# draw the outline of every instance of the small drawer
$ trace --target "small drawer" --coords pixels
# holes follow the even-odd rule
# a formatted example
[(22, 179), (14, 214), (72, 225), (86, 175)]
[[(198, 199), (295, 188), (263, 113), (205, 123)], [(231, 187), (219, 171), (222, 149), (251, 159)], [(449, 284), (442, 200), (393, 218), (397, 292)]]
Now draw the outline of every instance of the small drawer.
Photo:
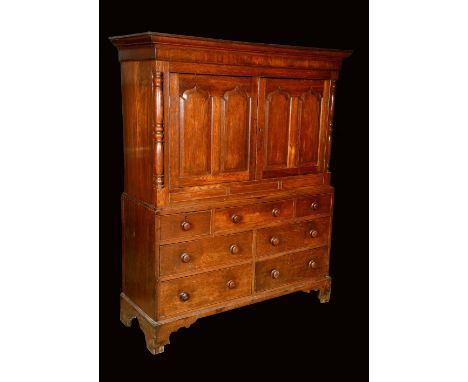
[(311, 216), (321, 214), (327, 214), (331, 212), (331, 208), (332, 194), (319, 194), (321, 195), (316, 195), (298, 198), (296, 205), (296, 217)]
[(169, 240), (179, 238), (187, 238), (199, 235), (210, 233), (210, 218), (211, 214), (210, 211), (205, 211), (201, 212), (197, 212), (180, 214), (170, 215), (164, 215), (160, 217), (160, 222), (161, 240)]
[(328, 249), (325, 247), (305, 251), (288, 254), (271, 259), (262, 260), (257, 262), (255, 271), (256, 291), (261, 291), (278, 287), (285, 284), (300, 282), (305, 280), (324, 277), (328, 272)]
[(188, 242), (164, 245), (160, 246), (160, 275), (163, 276), (202, 269), (214, 266), (227, 264), (252, 259), (252, 231), (229, 235), (200, 239)]
[(262, 256), (280, 253), (308, 247), (318, 247), (328, 245), (330, 221), (329, 216), (308, 221), (260, 229), (257, 231), (256, 240), (257, 256)]
[(165, 281), (160, 284), (160, 313), (161, 317), (178, 314), (205, 306), (241, 297), (250, 295), (252, 291), (252, 265), (247, 264), (199, 274), (168, 281)]
[(216, 210), (214, 216), (214, 226), (215, 232), (236, 229), (241, 227), (248, 226), (258, 223), (270, 223), (293, 217), (293, 200), (284, 200), (280, 201), (271, 202), (239, 207), (234, 207)]

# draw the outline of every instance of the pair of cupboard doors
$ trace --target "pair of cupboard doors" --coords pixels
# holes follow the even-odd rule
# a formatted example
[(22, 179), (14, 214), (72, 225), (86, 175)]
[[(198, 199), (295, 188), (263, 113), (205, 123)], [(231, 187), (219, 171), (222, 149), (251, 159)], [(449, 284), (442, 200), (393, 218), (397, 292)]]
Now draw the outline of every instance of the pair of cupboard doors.
[(318, 80), (242, 77), (170, 73), (169, 123), (170, 167), (171, 188), (203, 185), (223, 182), (255, 180), (325, 172), (326, 143), (329, 138), (328, 124), (330, 97), (330, 80)]

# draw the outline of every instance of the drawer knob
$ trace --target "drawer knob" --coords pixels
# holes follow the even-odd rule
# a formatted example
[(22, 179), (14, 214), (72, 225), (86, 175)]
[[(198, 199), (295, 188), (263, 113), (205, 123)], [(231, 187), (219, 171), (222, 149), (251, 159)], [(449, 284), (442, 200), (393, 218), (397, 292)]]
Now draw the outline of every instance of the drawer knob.
[(278, 217), (280, 214), (280, 210), (279, 208), (275, 208), (272, 210), (272, 214), (274, 217)]
[(227, 287), (230, 289), (232, 289), (236, 287), (236, 284), (234, 280), (230, 280), (229, 282), (228, 280)]
[(238, 214), (233, 214), (231, 217), (232, 222), (236, 224), (240, 222), (241, 220), (241, 216), (237, 215)]
[(181, 227), (184, 231), (188, 231), (191, 227), (191, 224), (187, 221), (185, 221), (181, 223)]
[(179, 295), (180, 300), (184, 302), (188, 300), (190, 296), (188, 293), (183, 291)]
[(275, 279), (279, 278), (280, 272), (278, 270), (274, 269), (271, 272), (271, 276), (274, 280)]
[(315, 261), (314, 260), (310, 260), (308, 264), (309, 268), (316, 268), (317, 265)]
[(239, 249), (238, 245), (234, 244), (232, 244), (229, 249), (232, 254), (237, 254), (239, 251)]
[(318, 231), (313, 229), (312, 228), (309, 232), (310, 237), (315, 238), (318, 236)]
[(311, 203), (310, 208), (310, 209), (314, 210), (318, 210), (319, 206), (319, 203), (316, 201), (315, 201)]
[(182, 253), (180, 257), (181, 261), (184, 263), (186, 263), (190, 262), (191, 258), (190, 254), (186, 253)]
[(270, 241), (271, 245), (276, 246), (278, 246), (280, 242), (279, 238), (275, 236), (274, 236), (270, 238)]

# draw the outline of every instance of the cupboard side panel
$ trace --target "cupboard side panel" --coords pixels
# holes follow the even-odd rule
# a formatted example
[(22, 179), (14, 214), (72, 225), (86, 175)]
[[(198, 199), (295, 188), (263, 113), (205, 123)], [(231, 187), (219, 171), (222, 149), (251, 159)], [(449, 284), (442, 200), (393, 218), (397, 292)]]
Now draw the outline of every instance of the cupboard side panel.
[(123, 118), (124, 150), (124, 192), (133, 197), (151, 204), (153, 203), (152, 169), (153, 163), (153, 148), (151, 118), (151, 74), (152, 62), (148, 61), (144, 62), (131, 61), (121, 63), (122, 110)]
[(122, 196), (122, 224), (123, 246), (122, 250), (123, 292), (147, 314), (154, 319), (156, 318), (155, 306), (156, 270), (155, 239), (155, 213), (142, 205)]

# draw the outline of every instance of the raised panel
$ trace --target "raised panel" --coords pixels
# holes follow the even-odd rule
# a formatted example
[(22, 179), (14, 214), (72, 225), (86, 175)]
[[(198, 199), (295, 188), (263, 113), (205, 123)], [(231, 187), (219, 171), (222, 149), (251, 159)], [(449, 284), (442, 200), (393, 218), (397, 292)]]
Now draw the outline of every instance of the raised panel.
[(252, 127), (256, 122), (257, 94), (257, 79), (246, 77), (234, 77), (209, 75), (181, 74), (171, 73), (171, 99), (178, 100), (170, 103), (170, 120), (168, 130), (170, 153), (169, 187), (173, 190), (179, 187), (204, 185), (225, 182), (252, 180), (254, 176), (256, 152), (251, 148), (255, 146), (256, 129)]
[(211, 174), (211, 145), (212, 115), (211, 98), (207, 92), (196, 85), (195, 87), (184, 92), (179, 98), (180, 104), (179, 108), (180, 122), (180, 158), (179, 162), (180, 166), (180, 175), (186, 177)]
[(322, 165), (327, 114), (327, 89), (323, 80), (283, 79), (266, 78), (260, 80), (259, 93), (259, 131), (257, 151), (258, 162), (257, 169), (257, 179), (281, 177), (296, 175), (316, 174), (322, 171)]
[(299, 119), (298, 160), (297, 166), (313, 166), (317, 165), (318, 159), (319, 140), (320, 134), (321, 97), (320, 94), (309, 91), (302, 95), (299, 99), (298, 116)]
[(238, 171), (248, 171), (249, 159), (249, 148), (251, 101), (249, 96), (237, 87), (234, 89), (226, 92), (221, 100), (221, 132), (220, 165), (221, 172)]
[(265, 145), (266, 167), (272, 167), (276, 168), (287, 167), (289, 139), (290, 116), (291, 106), (291, 96), (279, 88), (268, 94), (266, 101), (265, 118)]

